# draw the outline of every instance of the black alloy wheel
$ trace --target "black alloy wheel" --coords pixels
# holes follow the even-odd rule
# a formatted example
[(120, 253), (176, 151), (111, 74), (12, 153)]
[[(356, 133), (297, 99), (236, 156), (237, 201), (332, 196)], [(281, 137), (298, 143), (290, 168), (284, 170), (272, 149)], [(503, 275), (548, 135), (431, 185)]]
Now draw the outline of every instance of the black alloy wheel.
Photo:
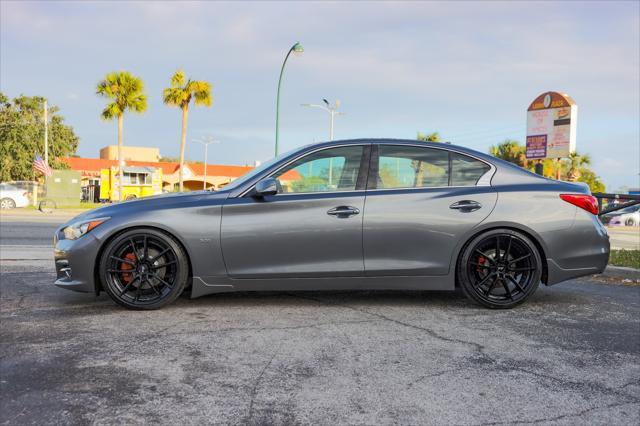
[(482, 234), (475, 238), (464, 248), (458, 264), (457, 273), (458, 281), (465, 295), (478, 303), (490, 308), (511, 308), (525, 301), (538, 287), (542, 273), (542, 263), (540, 255), (536, 247), (528, 237), (518, 232), (506, 229), (497, 229)]
[(159, 231), (151, 229), (134, 229), (120, 234), (110, 242), (103, 252), (99, 266), (102, 285), (105, 290), (116, 303), (131, 309), (141, 309), (147, 310), (160, 308), (174, 301), (184, 290), (188, 277), (188, 263), (183, 249), (173, 238)]

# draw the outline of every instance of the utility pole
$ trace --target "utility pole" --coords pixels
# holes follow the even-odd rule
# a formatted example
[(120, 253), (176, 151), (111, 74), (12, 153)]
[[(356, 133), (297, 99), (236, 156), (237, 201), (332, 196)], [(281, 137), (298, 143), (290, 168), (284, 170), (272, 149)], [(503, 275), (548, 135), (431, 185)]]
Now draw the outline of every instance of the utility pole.
[(212, 136), (207, 136), (200, 140), (196, 139), (193, 141), (201, 144), (204, 145), (205, 149), (204, 173), (203, 186), (203, 190), (206, 190), (207, 168), (208, 160), (208, 145), (213, 143), (214, 144), (220, 143), (220, 141), (216, 140), (214, 140)]
[(48, 167), (49, 164), (48, 159), (48, 104), (46, 98), (44, 101), (44, 159), (45, 163)]

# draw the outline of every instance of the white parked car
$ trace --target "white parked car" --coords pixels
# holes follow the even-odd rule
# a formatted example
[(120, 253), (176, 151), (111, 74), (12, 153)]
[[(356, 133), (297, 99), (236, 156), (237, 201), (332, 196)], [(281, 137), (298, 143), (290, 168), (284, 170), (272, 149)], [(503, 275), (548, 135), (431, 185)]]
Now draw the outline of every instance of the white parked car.
[(617, 211), (611, 212), (612, 216), (608, 224), (610, 226), (636, 226), (640, 225), (640, 205), (634, 205)]
[(7, 183), (0, 183), (0, 208), (3, 210), (8, 209), (12, 209), (18, 207), (25, 207), (29, 205), (30, 201), (27, 192)]

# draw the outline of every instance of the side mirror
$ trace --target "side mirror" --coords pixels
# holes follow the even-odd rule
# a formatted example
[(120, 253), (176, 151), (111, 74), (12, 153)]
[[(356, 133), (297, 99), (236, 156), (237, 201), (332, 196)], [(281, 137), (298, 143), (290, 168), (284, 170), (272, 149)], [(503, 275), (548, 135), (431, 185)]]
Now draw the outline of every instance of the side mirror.
[(272, 177), (268, 177), (258, 182), (255, 186), (255, 195), (260, 197), (272, 195), (277, 195), (279, 188), (279, 183), (277, 179)]

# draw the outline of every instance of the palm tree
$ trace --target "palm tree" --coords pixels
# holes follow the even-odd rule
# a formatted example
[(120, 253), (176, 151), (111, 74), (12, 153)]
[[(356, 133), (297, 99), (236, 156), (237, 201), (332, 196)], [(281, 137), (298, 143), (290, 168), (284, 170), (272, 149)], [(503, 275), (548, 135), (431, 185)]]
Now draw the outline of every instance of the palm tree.
[(490, 146), (490, 154), (496, 157), (523, 167), (527, 167), (527, 161), (525, 155), (525, 147), (521, 145), (515, 140), (506, 139), (505, 141), (495, 146)]
[(416, 139), (419, 141), (432, 142), (441, 142), (442, 140), (438, 132), (433, 132), (429, 134), (425, 134), (419, 131), (418, 130)]
[[(414, 170), (415, 173), (414, 178), (414, 186), (421, 186), (423, 181), (425, 172), (427, 171), (425, 166), (428, 166), (423, 161), (413, 160), (411, 166)], [(429, 142), (443, 142), (438, 132), (433, 132), (426, 135), (418, 130), (416, 138), (418, 141)]]
[(581, 169), (585, 166), (591, 165), (591, 157), (587, 154), (581, 155), (576, 152), (574, 152), (569, 154), (568, 161), (569, 159), (569, 170), (567, 173), (567, 179), (573, 182), (578, 181), (581, 175)]
[(123, 164), (122, 145), (123, 119), (124, 113), (128, 110), (138, 113), (143, 113), (147, 107), (147, 98), (145, 94), (142, 80), (128, 72), (124, 71), (108, 73), (104, 80), (99, 82), (96, 89), (96, 94), (103, 97), (114, 100), (106, 106), (101, 115), (104, 120), (111, 120), (117, 117), (118, 123), (118, 157), (119, 179), (119, 200), (122, 201), (123, 189)]
[(171, 86), (163, 90), (163, 97), (164, 103), (170, 106), (180, 107), (182, 110), (182, 123), (180, 153), (179, 186), (179, 190), (183, 192), (183, 177), (184, 155), (186, 143), (186, 138), (189, 104), (193, 98), (195, 101), (195, 105), (211, 106), (212, 102), (211, 83), (204, 81), (194, 81), (190, 79), (185, 81), (185, 76), (183, 70), (179, 70), (171, 77)]

